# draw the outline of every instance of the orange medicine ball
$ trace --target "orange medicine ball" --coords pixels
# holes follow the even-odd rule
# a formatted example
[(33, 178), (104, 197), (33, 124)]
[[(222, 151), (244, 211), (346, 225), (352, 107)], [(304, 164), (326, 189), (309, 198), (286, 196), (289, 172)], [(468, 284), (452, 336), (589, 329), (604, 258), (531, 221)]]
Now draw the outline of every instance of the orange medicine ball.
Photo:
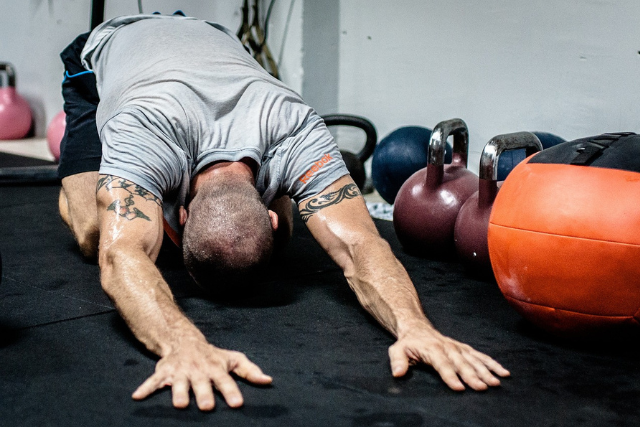
[(536, 154), (522, 162), (508, 176), (496, 198), (490, 218), (488, 241), (491, 263), (500, 289), (510, 304), (525, 318), (542, 328), (559, 335), (580, 335), (627, 325), (639, 326), (640, 318), (640, 135), (621, 133), (602, 135), (564, 143)]

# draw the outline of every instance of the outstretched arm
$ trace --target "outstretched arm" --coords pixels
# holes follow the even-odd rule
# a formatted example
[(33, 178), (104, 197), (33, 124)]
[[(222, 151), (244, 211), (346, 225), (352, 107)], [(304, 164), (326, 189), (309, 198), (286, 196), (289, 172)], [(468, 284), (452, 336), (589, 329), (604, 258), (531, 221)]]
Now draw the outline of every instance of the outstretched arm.
[(112, 176), (101, 175), (98, 183), (97, 194), (100, 235), (99, 259), (102, 287), (112, 300), (136, 337), (151, 351), (160, 356), (155, 373), (134, 392), (133, 399), (143, 399), (155, 391), (166, 386), (172, 386), (173, 406), (182, 408), (188, 405), (190, 388), (194, 392), (198, 406), (202, 410), (212, 410), (215, 404), (212, 383), (223, 395), (229, 406), (234, 407), (242, 406), (243, 401), (239, 389), (230, 372), (257, 384), (268, 384), (272, 380), (241, 353), (217, 348), (207, 342), (206, 338), (181, 311), (175, 302), (172, 293), (154, 263), (162, 242), (162, 211), (159, 199), (143, 188), (127, 180)]
[(509, 372), (491, 358), (464, 344), (442, 335), (433, 327), (424, 314), (416, 291), (405, 269), (393, 254), (387, 242), (380, 237), (375, 226), (368, 213), (363, 199), (351, 178), (347, 176), (338, 180), (318, 196), (304, 201), (299, 206), (301, 216), (316, 239), (340, 267), (362, 306), (383, 326), (397, 338), (396, 343), (389, 348), (389, 355), (393, 376), (400, 377), (407, 373), (409, 364), (424, 363), (431, 365), (437, 371), (448, 386), (457, 391), (465, 388), (460, 379), (476, 390), (483, 390), (490, 386), (496, 386), (501, 383), (492, 372), (500, 376), (508, 376)]

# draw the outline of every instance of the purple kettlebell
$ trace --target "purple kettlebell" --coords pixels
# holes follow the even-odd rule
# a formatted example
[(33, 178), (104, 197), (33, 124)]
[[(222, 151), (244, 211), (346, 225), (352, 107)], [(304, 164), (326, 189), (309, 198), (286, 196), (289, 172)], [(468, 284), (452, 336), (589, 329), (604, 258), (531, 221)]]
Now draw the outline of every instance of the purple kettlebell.
[[(427, 167), (416, 172), (402, 185), (395, 199), (393, 222), (397, 237), (407, 252), (423, 255), (442, 254), (453, 250), (453, 236), (456, 217), (464, 202), (476, 191), (478, 184), (478, 177), (467, 169), (468, 145), (468, 128), (462, 119), (452, 119), (439, 123), (433, 130), (430, 141)], [(451, 164), (444, 164), (446, 142), (449, 135), (453, 135), (453, 152)]]
[(532, 133), (526, 131), (495, 136), (486, 144), (481, 155), (479, 171), (479, 188), (464, 204), (460, 210), (455, 223), (454, 240), (457, 251), (462, 260), (475, 267), (482, 268), (490, 267), (490, 263), (487, 237), (490, 213), (498, 191), (497, 181), (499, 157), (504, 151), (525, 148), (527, 157), (542, 150), (543, 148), (538, 138)]

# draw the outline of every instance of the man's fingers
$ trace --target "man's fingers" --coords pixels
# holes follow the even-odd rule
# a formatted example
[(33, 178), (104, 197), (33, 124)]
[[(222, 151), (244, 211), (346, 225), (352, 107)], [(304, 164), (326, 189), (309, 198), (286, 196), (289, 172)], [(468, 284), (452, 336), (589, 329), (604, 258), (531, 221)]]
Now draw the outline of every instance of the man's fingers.
[(196, 400), (199, 409), (203, 411), (208, 411), (212, 410), (215, 406), (215, 400), (213, 392), (211, 380), (210, 379), (203, 377), (191, 380), (191, 384)]
[(231, 372), (251, 382), (259, 384), (271, 384), (272, 378), (266, 375), (242, 353), (216, 348), (205, 342), (190, 348), (164, 356), (158, 363), (154, 374), (150, 377), (133, 393), (132, 397), (137, 400), (144, 399), (154, 392), (168, 385), (172, 387), (172, 398), (173, 406), (177, 408), (185, 408), (189, 406), (191, 388), (193, 390), (198, 408), (203, 411), (211, 411), (215, 406), (214, 386), (222, 394), (229, 407), (236, 408), (243, 405), (243, 398)]
[(452, 389), (456, 391), (461, 391), (465, 390), (465, 386), (460, 380), (452, 364), (449, 360), (442, 352), (437, 353), (428, 358), (423, 353), (419, 354), (424, 363), (429, 363), (429, 358), (431, 365), (439, 374), (444, 382)]
[[(468, 361), (455, 345), (450, 345), (446, 347), (446, 355), (452, 363), (455, 370), (461, 379), (473, 389), (477, 391), (487, 390), (488, 385), (478, 374), (475, 367)], [(484, 368), (487, 373), (491, 376), (489, 372)]]
[(490, 357), (473, 349), (469, 346), (446, 337), (437, 335), (430, 337), (411, 336), (403, 338), (389, 348), (389, 354), (392, 372), (395, 377), (405, 375), (410, 364), (418, 362), (430, 365), (436, 370), (448, 387), (457, 391), (465, 390), (465, 384), (477, 391), (485, 390), (490, 386), (500, 386), (500, 380), (494, 374), (505, 377), (510, 375), (509, 371), (504, 368), (497, 362)]
[(474, 368), (476, 373), (481, 380), (490, 386), (500, 386), (500, 380), (494, 376), (484, 363), (484, 362), (479, 359), (472, 353), (464, 352), (463, 356), (468, 363)]
[(473, 350), (473, 355), (478, 359), (490, 370), (502, 377), (506, 377), (510, 376), (510, 372), (506, 369), (499, 363), (493, 359), (489, 356), (480, 352)]
[(132, 398), (136, 400), (140, 400), (144, 399), (157, 390), (165, 386), (163, 383), (165, 379), (163, 376), (155, 374), (150, 377), (142, 384), (138, 387), (134, 393), (133, 392)]
[(190, 386), (189, 381), (185, 378), (180, 378), (173, 382), (172, 389), (172, 399), (174, 407), (179, 408), (186, 408), (189, 403), (189, 394)]
[(409, 367), (409, 359), (405, 352), (404, 348), (396, 345), (392, 345), (388, 351), (392, 373), (393, 377), (400, 377), (404, 376), (407, 372)]
[(213, 379), (215, 386), (220, 392), (223, 396), (228, 406), (235, 408), (239, 407), (243, 405), (243, 398), (238, 387), (236, 383), (231, 376), (225, 373), (225, 374), (215, 376)]
[(236, 353), (231, 363), (236, 366), (232, 370), (232, 372), (248, 381), (256, 384), (265, 385), (270, 384), (273, 378), (265, 374), (262, 371), (257, 365), (252, 362), (242, 353)]

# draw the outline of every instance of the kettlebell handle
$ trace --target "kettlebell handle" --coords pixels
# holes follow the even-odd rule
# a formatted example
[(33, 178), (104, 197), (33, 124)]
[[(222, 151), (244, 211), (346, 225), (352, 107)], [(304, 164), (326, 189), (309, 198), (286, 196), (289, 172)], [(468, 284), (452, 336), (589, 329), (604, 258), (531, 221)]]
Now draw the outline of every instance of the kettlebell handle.
[(449, 120), (443, 121), (437, 124), (433, 130), (429, 144), (429, 153), (428, 164), (436, 166), (443, 166), (445, 158), (446, 142), (449, 136), (453, 135), (453, 150), (454, 162), (457, 158), (463, 162), (466, 168), (467, 162), (469, 142), (468, 129), (466, 124), (462, 119), (456, 118)]
[(334, 114), (332, 115), (326, 115), (322, 117), (327, 127), (344, 125), (358, 128), (363, 130), (366, 135), (366, 140), (364, 146), (355, 156), (363, 163), (372, 155), (376, 147), (377, 141), (377, 132), (373, 124), (366, 118), (359, 116), (343, 114)]
[(498, 173), (498, 163), (499, 157), (504, 151), (516, 149), (526, 149), (526, 157), (543, 150), (541, 142), (536, 135), (530, 132), (515, 132), (517, 133), (504, 134), (493, 137), (485, 146), (481, 155), (479, 170), (479, 178), (482, 180), (493, 181), (497, 181)]
[(13, 65), (9, 63), (0, 63), (0, 73), (3, 72), (7, 75), (7, 86), (11, 87), (15, 87), (16, 86), (15, 77), (15, 71)]

